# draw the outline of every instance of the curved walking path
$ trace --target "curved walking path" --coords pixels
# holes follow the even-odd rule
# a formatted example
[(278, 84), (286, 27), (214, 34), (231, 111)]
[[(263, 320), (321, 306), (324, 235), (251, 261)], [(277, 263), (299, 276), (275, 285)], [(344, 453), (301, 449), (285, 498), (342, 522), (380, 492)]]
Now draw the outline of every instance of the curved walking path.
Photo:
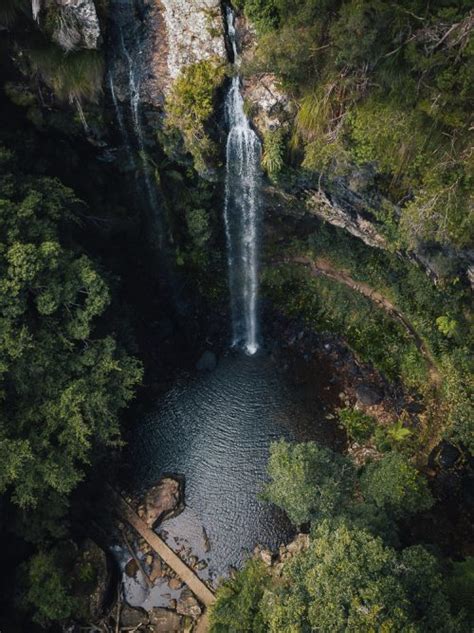
[(441, 376), (438, 370), (434, 359), (431, 353), (413, 325), (403, 313), (383, 295), (367, 284), (354, 279), (344, 271), (336, 268), (327, 260), (320, 258), (314, 260), (305, 256), (298, 256), (286, 259), (281, 263), (294, 263), (303, 265), (309, 269), (312, 275), (316, 277), (323, 276), (343, 284), (361, 294), (370, 300), (384, 310), (394, 319), (401, 323), (412, 337), (417, 348), (426, 360), (429, 365), (431, 378), (434, 383), (439, 384), (441, 381)]
[[(179, 577), (189, 588), (200, 602), (207, 608), (215, 603), (215, 595), (209, 588), (187, 564), (151, 529), (147, 525), (136, 513), (130, 505), (116, 491), (112, 489), (116, 509), (121, 518), (134, 528), (140, 535), (160, 557)], [(206, 617), (203, 621), (208, 621)], [(198, 629), (203, 631), (206, 629)]]

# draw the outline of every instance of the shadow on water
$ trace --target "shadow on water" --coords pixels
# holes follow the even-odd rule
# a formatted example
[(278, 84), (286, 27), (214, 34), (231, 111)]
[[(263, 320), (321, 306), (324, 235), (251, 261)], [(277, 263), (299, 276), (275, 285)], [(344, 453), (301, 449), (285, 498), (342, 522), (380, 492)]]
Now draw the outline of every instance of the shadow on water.
[[(282, 512), (257, 498), (264, 483), (270, 442), (283, 438), (301, 441), (313, 439), (326, 444), (327, 422), (313, 409), (310, 413), (300, 395), (285, 379), (272, 359), (262, 352), (255, 356), (229, 355), (221, 359), (215, 371), (180, 378), (175, 385), (150, 411), (138, 425), (130, 442), (127, 459), (133, 473), (129, 485), (136, 493), (154, 484), (164, 473), (178, 473), (186, 477), (185, 511), (176, 518), (164, 522), (165, 535), (172, 547), (177, 548), (183, 541), (190, 545), (197, 556), (207, 558), (210, 577), (226, 574), (230, 565), (238, 566), (257, 543), (274, 548), (291, 536), (291, 527)], [(210, 551), (205, 554), (203, 528), (209, 537)]]

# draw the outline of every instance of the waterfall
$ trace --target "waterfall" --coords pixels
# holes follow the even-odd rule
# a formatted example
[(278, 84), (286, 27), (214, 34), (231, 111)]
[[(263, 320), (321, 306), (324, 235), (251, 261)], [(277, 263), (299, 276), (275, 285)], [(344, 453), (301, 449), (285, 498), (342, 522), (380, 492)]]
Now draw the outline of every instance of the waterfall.
[(87, 137), (89, 137), (91, 133), (91, 131), (86, 119), (85, 114), (83, 110), (82, 105), (79, 99), (75, 97), (73, 99), (77, 112), (85, 133)]
[[(138, 152), (138, 163), (141, 167), (141, 177), (147, 204), (153, 214), (159, 250), (163, 248), (165, 243), (165, 231), (161, 207), (154, 179), (154, 174), (147, 154), (145, 136), (142, 119), (141, 106), (141, 77), (144, 72), (142, 54), (142, 46), (140, 34), (136, 26), (137, 22), (134, 10), (134, 4), (129, 0), (116, 0), (111, 27), (116, 56), (113, 60), (113, 64), (108, 73), (109, 87), (119, 129), (125, 149), (131, 160), (132, 165), (136, 164), (133, 156), (132, 143)], [(128, 102), (131, 116), (126, 121), (117, 98), (114, 81), (115, 68), (123, 61), (125, 63), (126, 75), (128, 86)]]
[(41, 0), (32, 0), (32, 11), (33, 19), (38, 22), (39, 20), (39, 14), (41, 10)]
[(233, 346), (241, 347), (249, 354), (254, 354), (258, 349), (258, 252), (259, 196), (261, 145), (257, 135), (252, 129), (244, 111), (244, 105), (238, 72), (240, 61), (237, 46), (234, 14), (228, 6), (227, 11), (228, 35), (233, 48), (235, 73), (225, 103), (226, 115), (229, 129), (226, 150), (226, 174), (224, 215), (227, 244), (230, 299), (232, 316)]

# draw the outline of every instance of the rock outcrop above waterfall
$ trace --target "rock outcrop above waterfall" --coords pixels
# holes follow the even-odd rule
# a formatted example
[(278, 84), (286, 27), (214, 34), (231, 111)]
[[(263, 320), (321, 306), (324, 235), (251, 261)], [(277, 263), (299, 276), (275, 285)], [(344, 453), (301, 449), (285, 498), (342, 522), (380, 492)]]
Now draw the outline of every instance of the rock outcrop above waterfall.
[(40, 0), (35, 0), (32, 6), (35, 19), (40, 18), (40, 8), (44, 9), (46, 26), (51, 32), (51, 39), (67, 52), (79, 48), (96, 49), (100, 46), (101, 31), (97, 11), (93, 0), (45, 0), (41, 6)]
[[(279, 87), (276, 75), (270, 72), (245, 75), (243, 82), (243, 95), (248, 107), (252, 121), (262, 136), (269, 130), (274, 130), (282, 126), (291, 118), (292, 110), (292, 104), (287, 94)], [(237, 37), (244, 67), (255, 58), (257, 42), (255, 31), (245, 18), (241, 16), (236, 21)]]
[(198, 62), (211, 59), (227, 62), (224, 22), (220, 0), (159, 0), (155, 3), (150, 3), (150, 12), (148, 17), (151, 42), (151, 53), (150, 76), (147, 89), (148, 96), (153, 103), (161, 103), (163, 95), (167, 95), (174, 81), (185, 67)]

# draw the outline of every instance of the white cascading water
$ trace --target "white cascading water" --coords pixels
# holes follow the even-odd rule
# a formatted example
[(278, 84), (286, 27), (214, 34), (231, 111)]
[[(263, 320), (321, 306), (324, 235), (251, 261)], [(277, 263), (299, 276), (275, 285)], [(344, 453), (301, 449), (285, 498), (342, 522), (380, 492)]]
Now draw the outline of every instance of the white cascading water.
[(229, 130), (226, 151), (226, 178), (224, 216), (227, 241), (230, 297), (232, 314), (233, 346), (242, 348), (252, 356), (258, 349), (258, 239), (261, 144), (256, 134), (252, 129), (244, 111), (244, 105), (238, 72), (240, 60), (237, 48), (235, 24), (235, 16), (228, 6), (227, 11), (228, 36), (232, 45), (236, 72), (226, 99), (226, 113)]
[(39, 14), (41, 10), (41, 0), (32, 0), (32, 11), (33, 19), (38, 22), (39, 22)]

